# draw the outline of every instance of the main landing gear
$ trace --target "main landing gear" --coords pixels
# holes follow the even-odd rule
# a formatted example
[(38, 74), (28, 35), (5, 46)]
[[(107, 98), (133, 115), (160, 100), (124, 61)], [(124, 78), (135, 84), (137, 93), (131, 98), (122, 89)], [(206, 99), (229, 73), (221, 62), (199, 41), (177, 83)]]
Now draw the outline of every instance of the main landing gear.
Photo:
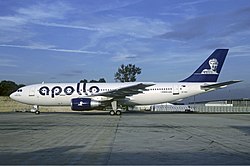
[(123, 113), (119, 110), (116, 111), (116, 112), (113, 110), (112, 109), (109, 113), (111, 116), (118, 115), (118, 116), (122, 114)]
[(33, 113), (37, 114), (36, 115), (40, 114), (39, 107), (38, 105), (34, 105), (30, 111)]
[(118, 116), (122, 114), (121, 110), (118, 110), (117, 107), (117, 101), (112, 101), (111, 103), (112, 109), (109, 113), (111, 116), (118, 115)]

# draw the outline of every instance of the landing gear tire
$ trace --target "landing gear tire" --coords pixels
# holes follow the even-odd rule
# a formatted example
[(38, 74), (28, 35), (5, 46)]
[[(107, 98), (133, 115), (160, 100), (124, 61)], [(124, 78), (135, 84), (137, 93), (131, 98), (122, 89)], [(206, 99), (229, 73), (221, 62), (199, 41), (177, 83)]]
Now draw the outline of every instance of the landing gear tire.
[(119, 116), (123, 113), (119, 110), (116, 111), (116, 112), (113, 110), (112, 110), (108, 113), (112, 116), (117, 115)]
[(30, 111), (31, 113), (35, 113), (36, 115), (40, 114), (39, 107), (38, 105), (33, 105), (33, 106)]
[(123, 113), (119, 110), (117, 110), (116, 112), (116, 116), (117, 114), (118, 116), (122, 114)]
[(114, 116), (116, 113), (112, 110), (108, 113), (112, 116)]
[(35, 114), (38, 115), (40, 114), (40, 111), (36, 110), (38, 111), (35, 111)]
[(113, 115), (111, 116), (116, 115), (121, 115), (121, 111), (117, 109), (117, 101), (113, 101), (111, 102), (112, 110), (110, 111), (110, 115)]

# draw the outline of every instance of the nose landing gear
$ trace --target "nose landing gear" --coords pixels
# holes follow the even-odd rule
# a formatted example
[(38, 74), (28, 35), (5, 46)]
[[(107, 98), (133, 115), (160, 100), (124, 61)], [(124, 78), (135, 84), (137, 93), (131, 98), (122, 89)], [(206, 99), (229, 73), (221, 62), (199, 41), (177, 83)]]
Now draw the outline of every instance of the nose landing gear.
[(34, 105), (31, 109), (30, 111), (33, 113), (37, 114), (36, 115), (40, 114), (39, 107), (38, 105)]

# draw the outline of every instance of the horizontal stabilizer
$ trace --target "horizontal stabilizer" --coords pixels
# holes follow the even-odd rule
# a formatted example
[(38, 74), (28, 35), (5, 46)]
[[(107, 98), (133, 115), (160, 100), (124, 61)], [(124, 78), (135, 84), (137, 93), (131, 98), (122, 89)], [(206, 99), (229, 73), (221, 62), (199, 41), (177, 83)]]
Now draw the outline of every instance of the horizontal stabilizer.
[(226, 87), (228, 85), (240, 82), (243, 82), (239, 80), (231, 80), (233, 81), (229, 81), (218, 83), (213, 84), (203, 85), (202, 84), (201, 89), (208, 90), (210, 90), (222, 88)]

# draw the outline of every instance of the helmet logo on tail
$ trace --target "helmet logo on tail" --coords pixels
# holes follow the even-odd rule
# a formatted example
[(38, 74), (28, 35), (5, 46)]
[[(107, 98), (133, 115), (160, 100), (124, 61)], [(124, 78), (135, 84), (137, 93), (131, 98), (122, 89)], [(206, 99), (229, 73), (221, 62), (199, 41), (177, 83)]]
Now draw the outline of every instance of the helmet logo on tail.
[(210, 69), (205, 69), (200, 73), (203, 74), (218, 74), (217, 69), (219, 63), (218, 63), (217, 59), (213, 58), (214, 59), (210, 59), (209, 62)]

